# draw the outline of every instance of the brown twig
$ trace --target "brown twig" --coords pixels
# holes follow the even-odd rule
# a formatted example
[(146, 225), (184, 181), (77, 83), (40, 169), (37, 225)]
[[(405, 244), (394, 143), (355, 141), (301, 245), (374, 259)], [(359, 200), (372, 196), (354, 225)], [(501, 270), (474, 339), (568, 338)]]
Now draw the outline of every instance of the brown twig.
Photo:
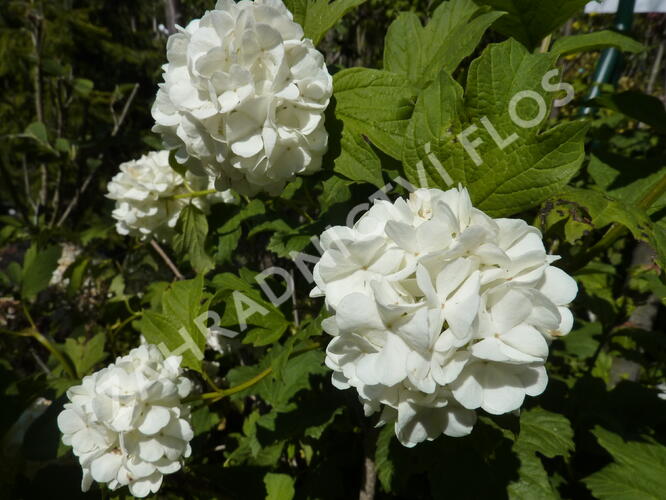
[(42, 82), (41, 59), (42, 24), (42, 19), (38, 13), (32, 11), (30, 14), (30, 19), (32, 26), (32, 30), (30, 33), (34, 46), (35, 66), (35, 71), (33, 83), (35, 95), (34, 96), (35, 110), (37, 119), (40, 123), (44, 121), (42, 96)]
[(172, 34), (176, 32), (176, 26), (178, 23), (180, 18), (180, 14), (177, 3), (177, 0), (164, 0), (165, 16), (165, 21), (166, 27), (169, 33)]
[(655, 59), (648, 82), (646, 89), (646, 94), (652, 94), (656, 80), (660, 70), (661, 66), (662, 59), (664, 55), (664, 51), (666, 47), (666, 42), (662, 41), (659, 45)]
[(95, 170), (88, 175), (81, 188), (77, 191), (65, 210), (63, 214), (59, 220), (56, 226), (61, 226), (67, 218), (73, 209), (78, 204), (81, 194), (83, 194), (88, 187), (94, 175)]
[(153, 248), (160, 256), (167, 265), (175, 275), (176, 279), (180, 280), (184, 280), (185, 278), (180, 272), (176, 266), (173, 262), (168, 256), (157, 242), (153, 238), (150, 243)]
[(124, 121), (129, 110), (131, 104), (136, 96), (140, 84), (136, 83), (133, 88), (127, 100), (126, 101), (120, 116), (119, 118), (116, 118), (115, 112), (111, 104), (111, 109), (112, 115), (114, 122), (114, 127), (111, 133), (111, 137), (115, 137), (119, 131)]
[(30, 186), (29, 173), (28, 175), (27, 162), (25, 156), (22, 156), (22, 168), (23, 176), (26, 198), (34, 211), (38, 210), (37, 209), (37, 203), (33, 200), (31, 191)]
[(374, 460), (376, 449), (377, 430), (368, 426), (364, 431), (364, 452), (363, 477), (361, 487), (359, 494), (359, 500), (373, 500), (375, 496), (377, 477), (377, 472), (376, 465)]
[[(116, 117), (112, 104), (111, 107), (112, 117), (114, 122), (114, 126), (111, 132), (110, 137), (112, 138), (116, 136), (123, 124), (125, 120), (131, 104), (136, 96), (139, 86), (136, 82), (130, 95), (126, 101), (122, 111), (120, 117)], [(79, 190), (75, 194), (57, 223), (57, 226), (61, 226), (78, 203), (82, 194), (87, 190), (97, 170), (93, 170), (87, 177)]]
[(48, 177), (47, 168), (45, 164), (41, 162), (40, 167), (40, 172), (41, 182), (39, 198), (39, 205), (42, 207), (46, 207), (47, 203), (48, 195)]
[(56, 221), (59, 208), (60, 204), (60, 191), (62, 179), (62, 173), (63, 169), (60, 163), (56, 174), (56, 181), (54, 189), (52, 204), (52, 214), (51, 219), (49, 223), (49, 227), (53, 227)]

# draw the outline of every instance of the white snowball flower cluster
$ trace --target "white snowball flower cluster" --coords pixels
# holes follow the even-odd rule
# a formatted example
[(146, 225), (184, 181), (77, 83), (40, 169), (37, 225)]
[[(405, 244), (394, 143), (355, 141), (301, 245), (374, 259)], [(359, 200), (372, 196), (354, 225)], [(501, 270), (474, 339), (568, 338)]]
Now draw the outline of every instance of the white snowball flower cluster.
[(67, 403), (58, 418), (58, 425), (63, 435), (63, 443), (71, 445), (83, 469), (82, 491), (88, 491), (93, 481), (106, 484), (113, 491), (127, 484), (134, 497), (144, 497), (159, 490), (164, 475), (173, 473), (181, 469), (181, 460), (191, 454), (190, 442), (194, 435), (189, 420), (189, 410), (180, 403), (191, 392), (191, 382), (183, 376), (180, 366), (181, 358), (174, 356), (164, 359), (158, 348), (152, 345), (143, 345), (133, 350), (126, 356), (118, 358), (115, 363), (83, 379), (82, 384), (69, 389), (67, 395), (71, 403)]
[(235, 197), (231, 191), (219, 192), (203, 197), (174, 199), (174, 195), (187, 194), (186, 182), (194, 192), (213, 189), (213, 179), (209, 177), (196, 176), (188, 172), (184, 178), (169, 166), (169, 151), (158, 151), (149, 153), (136, 160), (120, 164), (120, 172), (116, 174), (108, 185), (107, 197), (116, 201), (116, 206), (111, 215), (117, 220), (116, 229), (122, 235), (138, 236), (143, 240), (153, 237), (162, 241), (167, 240), (172, 235), (182, 209), (191, 202), (203, 211), (207, 211), (210, 204), (218, 202), (234, 203)]
[(303, 32), (281, 0), (243, 0), (237, 3), (232, 0), (219, 0), (214, 8), (169, 38), (167, 46), (168, 63), (164, 67), (164, 83), (160, 85), (152, 111), (156, 124), (152, 130), (161, 134), (167, 147), (177, 150), (177, 159), (202, 176), (202, 168), (216, 177), (219, 189), (231, 187), (243, 194), (251, 195), (263, 190), (275, 196), (295, 174), (311, 173), (319, 169), (328, 141), (323, 115), (332, 94), (332, 81), (322, 54), (315, 49), (310, 39), (303, 39)]
[(526, 395), (535, 396), (543, 392), (548, 381), (544, 364), (551, 338), (569, 333), (574, 319), (566, 306), (577, 296), (577, 283), (561, 269), (549, 265), (559, 258), (546, 254), (539, 230), (518, 219), (493, 219), (474, 207), (465, 188), (446, 191), (421, 189), (414, 192), (408, 200), (378, 201), (352, 227), (332, 227), (321, 236), (323, 254), (314, 271), (316, 286), (311, 295), (324, 297), (334, 315), (324, 321), (324, 329), (335, 338), (328, 344), (326, 363), (333, 371), (333, 384), (340, 389), (355, 387), (368, 416), (383, 407), (380, 424), (394, 421), (396, 434), (403, 445), (410, 447), (439, 435), (462, 436), (471, 433), (478, 408), (497, 415), (519, 409)]

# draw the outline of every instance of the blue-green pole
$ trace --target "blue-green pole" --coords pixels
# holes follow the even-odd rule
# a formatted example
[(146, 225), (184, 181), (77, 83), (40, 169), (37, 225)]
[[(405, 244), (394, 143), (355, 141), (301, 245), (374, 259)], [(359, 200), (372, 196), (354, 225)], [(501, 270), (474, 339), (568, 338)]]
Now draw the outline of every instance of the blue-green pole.
[[(603, 51), (597, 64), (595, 70), (591, 89), (585, 100), (587, 103), (601, 94), (603, 85), (608, 84), (615, 85), (619, 78), (622, 66), (622, 54), (620, 50), (616, 48), (608, 48)], [(633, 23), (635, 4), (635, 0), (620, 0), (614, 23), (614, 30), (622, 33), (626, 33), (630, 32)], [(586, 116), (591, 115), (594, 110), (591, 106), (586, 106), (581, 109), (581, 115)]]

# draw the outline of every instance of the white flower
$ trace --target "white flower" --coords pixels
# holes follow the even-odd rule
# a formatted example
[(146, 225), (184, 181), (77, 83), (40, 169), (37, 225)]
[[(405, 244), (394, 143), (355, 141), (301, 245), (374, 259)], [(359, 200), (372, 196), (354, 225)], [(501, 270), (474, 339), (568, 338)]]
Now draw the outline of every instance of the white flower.
[(66, 243), (62, 247), (62, 252), (60, 257), (57, 262), (57, 266), (52, 275), (49, 284), (52, 285), (58, 285), (67, 286), (69, 283), (69, 279), (65, 279), (64, 275), (70, 266), (74, 263), (81, 252), (81, 248), (80, 248), (74, 244)]
[(666, 383), (661, 383), (656, 386), (656, 388), (658, 392), (658, 398), (664, 400), (666, 400)]
[(117, 220), (116, 227), (119, 234), (137, 236), (144, 240), (152, 236), (161, 241), (166, 240), (172, 235), (181, 211), (189, 203), (206, 212), (210, 204), (218, 202), (234, 203), (235, 198), (231, 191), (219, 192), (203, 197), (174, 199), (174, 195), (187, 194), (186, 180), (193, 191), (213, 189), (213, 180), (208, 177), (196, 176), (188, 172), (185, 179), (169, 166), (169, 151), (160, 151), (147, 153), (139, 159), (121, 164), (119, 173), (115, 175), (109, 184), (107, 197), (116, 201), (116, 206), (111, 215)]
[(564, 271), (550, 265), (559, 258), (546, 253), (539, 230), (518, 219), (493, 219), (473, 207), (465, 188), (446, 191), (421, 189), (411, 194), (409, 200), (379, 201), (351, 227), (332, 227), (321, 235), (323, 254), (313, 273), (316, 284), (311, 296), (323, 296), (334, 315), (323, 322), (324, 329), (335, 338), (328, 344), (326, 363), (333, 371), (333, 384), (339, 388), (355, 387), (368, 415), (383, 408), (380, 424), (394, 422), (397, 437), (407, 447), (442, 434), (459, 437), (472, 431), (478, 408), (495, 415), (513, 411), (521, 406), (526, 395), (536, 396), (545, 390), (547, 377), (544, 365), (552, 338), (569, 333), (574, 320), (567, 306), (576, 296), (577, 284)]
[(191, 391), (191, 382), (181, 375), (180, 357), (172, 356), (165, 360), (158, 348), (152, 345), (142, 345), (102, 370), (84, 378), (81, 385), (70, 388), (67, 393), (69, 400), (58, 418), (58, 425), (63, 435), (63, 443), (72, 446), (83, 470), (82, 490), (87, 492), (93, 481), (106, 484), (113, 491), (127, 484), (133, 496), (144, 497), (159, 490), (164, 475), (180, 470), (182, 460), (191, 454), (190, 442), (194, 435), (189, 420), (189, 410), (180, 403)]
[(167, 48), (168, 63), (164, 67), (164, 83), (160, 85), (152, 111), (156, 124), (152, 130), (161, 134), (166, 146), (177, 151), (177, 159), (202, 176), (202, 168), (216, 177), (220, 189), (231, 187), (243, 194), (251, 195), (261, 190), (276, 195), (293, 176), (318, 170), (327, 147), (327, 138), (323, 115), (332, 94), (332, 79), (327, 70), (322, 54), (315, 49), (310, 39), (303, 39), (303, 31), (281, 0), (243, 0), (237, 3), (232, 0), (219, 0), (215, 8), (169, 37)]

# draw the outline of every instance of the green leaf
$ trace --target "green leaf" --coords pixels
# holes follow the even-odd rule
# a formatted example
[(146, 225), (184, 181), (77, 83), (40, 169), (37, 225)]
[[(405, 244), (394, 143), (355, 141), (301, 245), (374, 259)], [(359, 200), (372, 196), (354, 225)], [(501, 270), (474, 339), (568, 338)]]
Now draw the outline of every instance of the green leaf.
[(543, 204), (540, 214), (541, 226), (553, 237), (562, 238), (571, 245), (575, 245), (586, 239), (593, 231), (594, 227), (583, 209), (578, 205), (565, 200), (557, 199), (551, 199)]
[(406, 77), (385, 71), (362, 68), (352, 68), (341, 71), (334, 76), (334, 85), (336, 100), (336, 117), (343, 121), (345, 129), (356, 136), (350, 144), (359, 145), (360, 136), (366, 136), (374, 145), (387, 154), (399, 159), (401, 154), (402, 144), (408, 121), (412, 114), (418, 90), (412, 86)]
[(196, 320), (205, 312), (205, 307), (202, 303), (203, 295), (203, 278), (201, 274), (195, 279), (175, 282), (163, 293), (162, 300), (163, 313), (145, 310), (139, 323), (139, 328), (149, 343), (157, 345), (165, 356), (172, 355), (179, 355), (183, 357), (182, 365), (200, 372), (206, 341), (206, 331), (199, 327), (204, 323)]
[[(246, 390), (230, 396), (234, 399), (244, 398), (252, 393), (258, 395), (274, 408), (282, 411), (294, 409), (288, 406), (289, 401), (301, 390), (311, 389), (310, 375), (319, 375), (329, 372), (323, 364), (324, 353), (320, 351), (312, 351), (296, 356), (288, 361), (282, 370), (280, 379), (272, 376), (264, 378), (261, 382)], [(259, 365), (238, 367), (230, 370), (227, 376), (230, 385), (234, 386), (244, 382), (255, 376), (269, 366), (271, 360), (266, 357)]]
[(260, 327), (254, 328), (248, 331), (244, 337), (242, 342), (245, 344), (251, 344), (257, 347), (265, 346), (272, 344), (280, 339), (290, 324), (285, 321), (279, 321), (275, 327), (269, 329)]
[(565, 416), (546, 411), (540, 408), (534, 408), (530, 410), (522, 410), (520, 418), (520, 433), (512, 449), (517, 453), (521, 463), (519, 470), (519, 480), (509, 484), (508, 491), (511, 499), (522, 499), (526, 500), (537, 499), (555, 499), (559, 498), (549, 481), (541, 460), (536, 454), (537, 452), (549, 458), (560, 456), (567, 458), (574, 448), (573, 431), (569, 422)]
[(574, 330), (568, 335), (558, 338), (564, 344), (566, 352), (571, 355), (582, 359), (586, 359), (594, 355), (599, 343), (594, 337), (602, 334), (603, 328), (600, 322), (595, 322), (591, 323), (584, 323), (581, 327)]
[[(241, 269), (242, 279), (228, 272), (214, 276), (211, 285), (217, 289), (216, 299), (224, 301), (225, 305), (224, 312), (220, 320), (220, 327), (231, 327), (235, 330), (237, 325), (241, 325), (241, 332), (244, 325), (255, 327), (246, 332), (242, 342), (260, 346), (267, 345), (276, 341), (284, 334), (290, 324), (280, 309), (266, 300), (258, 289), (252, 287), (251, 283), (256, 283), (256, 274), (245, 269)], [(275, 292), (278, 297), (282, 294), (276, 288)]]
[(194, 435), (197, 436), (211, 431), (214, 427), (220, 423), (220, 416), (210, 410), (210, 409), (207, 405), (203, 405), (195, 410), (193, 410), (191, 415), (192, 427), (194, 431)]
[(84, 258), (74, 265), (72, 267), (69, 280), (69, 284), (67, 286), (67, 293), (69, 297), (73, 297), (80, 292), (86, 275), (86, 272), (90, 263), (90, 258)]
[(259, 441), (257, 433), (258, 429), (258, 424), (263, 423), (263, 427), (270, 426), (271, 422), (277, 415), (276, 411), (261, 416), (258, 410), (254, 410), (243, 422), (242, 429), (243, 433), (234, 433), (230, 436), (238, 440), (238, 444), (234, 450), (229, 454), (225, 465), (247, 464), (264, 467), (275, 466), (281, 455), (285, 441), (281, 440), (275, 441), (265, 446)]
[(615, 458), (613, 463), (582, 480), (599, 500), (655, 500), (662, 499), (666, 490), (666, 447), (656, 442), (626, 442), (619, 436), (597, 426), (593, 432), (599, 443)]
[(382, 427), (378, 434), (375, 455), (375, 461), (377, 472), (377, 478), (385, 491), (391, 492), (391, 485), (395, 471), (395, 467), (391, 459), (390, 452), (390, 446), (395, 434), (394, 426), (389, 424)]
[[(326, 420), (320, 424), (307, 427), (304, 432), (304, 436), (312, 438), (316, 440), (320, 439), (323, 433), (328, 427), (335, 419), (339, 415), (344, 413), (344, 408), (340, 407), (338, 407), (329, 410), (326, 414)], [(309, 412), (308, 416), (313, 416)]]
[(208, 224), (207, 219), (204, 213), (192, 204), (188, 204), (183, 210), (180, 215), (177, 226), (178, 232), (173, 239), (173, 248), (179, 255), (183, 256), (187, 255), (192, 266), (197, 272), (204, 274), (213, 268), (215, 264), (212, 258), (206, 253), (205, 246), (205, 242), (208, 231)]
[(548, 476), (540, 459), (532, 453), (523, 453), (519, 452), (518, 457), (521, 463), (519, 470), (519, 480), (515, 482), (510, 483), (508, 487), (509, 498), (512, 500), (555, 500), (560, 498), (549, 483)]
[[(591, 155), (587, 170), (597, 185), (609, 195), (617, 200), (630, 205), (635, 205), (666, 173), (666, 161), (662, 158), (639, 159), (623, 156), (606, 151), (599, 151)], [(666, 206), (666, 192), (647, 210), (650, 214)]]
[(589, 0), (559, 0), (555, 2), (551, 0), (477, 0), (477, 3), (488, 5), (497, 10), (509, 13), (497, 21), (493, 27), (503, 34), (516, 39), (530, 49), (539, 45), (544, 38), (567, 21), (571, 16), (580, 11)]
[(604, 30), (599, 32), (568, 36), (557, 39), (550, 51), (560, 56), (582, 52), (603, 49), (603, 48), (614, 47), (627, 52), (638, 53), (647, 49), (644, 45), (630, 37), (614, 31)]
[(73, 91), (77, 94), (82, 97), (87, 97), (92, 91), (94, 87), (94, 82), (90, 80), (82, 78), (75, 78), (73, 84)]
[(253, 290), (251, 285), (246, 281), (231, 273), (221, 273), (214, 276), (211, 281), (211, 285), (219, 291), (236, 290), (247, 292), (251, 292)]
[(82, 337), (77, 339), (67, 338), (64, 346), (64, 350), (75, 366), (78, 377), (81, 378), (89, 373), (96, 364), (104, 360), (107, 356), (104, 349), (106, 338), (105, 333), (99, 333), (87, 341)]
[(193, 337), (200, 333), (194, 321), (201, 313), (203, 294), (203, 275), (199, 275), (191, 280), (185, 280), (172, 283), (162, 296), (162, 306), (164, 314), (172, 320), (178, 327), (185, 326)]
[(60, 152), (63, 153), (69, 153), (70, 151), (71, 145), (69, 141), (67, 139), (63, 138), (56, 138), (55, 143), (55, 149)]
[(324, 355), (323, 351), (312, 351), (299, 355), (289, 360), (287, 364), (283, 369), (281, 380), (272, 379), (266, 383), (269, 396), (268, 401), (276, 407), (286, 404), (292, 397), (300, 391), (311, 387), (310, 380), (310, 375), (320, 375), (328, 373), (328, 369), (323, 365)]
[(327, 314), (323, 311), (315, 318), (306, 319), (300, 326), (297, 332), (289, 337), (285, 343), (277, 351), (272, 353), (271, 365), (275, 379), (283, 380), (284, 369), (289, 361), (290, 357), (297, 346), (305, 347), (307, 340), (314, 336), (320, 335), (322, 331), (321, 323)]
[(252, 227), (252, 228), (248, 233), (248, 239), (260, 233), (264, 232), (268, 232), (272, 233), (277, 232), (282, 232), (287, 233), (292, 231), (292, 228), (282, 219), (272, 220), (266, 221)]
[(347, 180), (335, 175), (333, 175), (322, 183), (323, 189), (322, 193), (318, 198), (318, 199), (322, 212), (326, 212), (333, 206), (339, 203), (343, 203), (347, 201), (351, 198), (350, 182)]
[(663, 102), (659, 99), (653, 96), (637, 91), (627, 91), (610, 95), (605, 95), (598, 98), (594, 99), (593, 104), (602, 106), (623, 114), (629, 118), (633, 119), (651, 126), (657, 131), (661, 133), (666, 133), (666, 109)]
[(109, 237), (109, 233), (114, 232), (115, 234), (114, 226), (111, 224), (98, 223), (80, 233), (79, 234), (82, 245), (87, 246), (89, 242), (90, 242), (96, 239), (103, 239)]
[(170, 167), (184, 178), (187, 171), (186, 165), (182, 164), (177, 161), (176, 156), (177, 150), (171, 150), (169, 154), (169, 163)]
[(520, 424), (520, 432), (514, 448), (522, 452), (537, 452), (549, 458), (560, 456), (568, 457), (570, 452), (574, 450), (573, 433), (570, 423), (565, 416), (547, 411), (540, 408), (521, 411)]
[[(565, 186), (578, 170), (584, 159), (584, 138), (587, 126), (581, 121), (561, 124), (541, 132), (555, 95), (545, 91), (542, 85), (544, 77), (554, 66), (555, 56), (548, 54), (532, 54), (515, 41), (492, 44), (470, 65), (465, 92), (446, 71), (420, 94), (406, 133), (403, 155), (403, 161), (408, 179), (415, 185), (448, 188), (460, 182), (467, 187), (476, 206), (494, 216), (508, 216), (534, 207)], [(533, 92), (532, 98), (521, 99), (515, 108), (516, 117), (509, 112), (512, 99), (523, 90)], [(540, 117), (542, 121), (527, 128), (515, 124), (518, 119), (534, 121)], [(540, 111), (536, 102), (541, 102), (545, 109)]]
[(566, 200), (577, 204), (586, 210), (590, 217), (591, 224), (597, 229), (601, 229), (615, 223), (625, 226), (637, 240), (647, 243), (654, 249), (657, 255), (657, 261), (662, 268), (666, 268), (666, 230), (651, 220), (646, 211), (631, 203), (617, 200), (606, 194), (588, 189), (569, 188), (557, 196), (557, 200)]
[(43, 145), (50, 148), (48, 135), (46, 127), (43, 122), (34, 122), (27, 126), (24, 132), (24, 136), (31, 138)]
[(54, 271), (58, 265), (58, 260), (61, 255), (61, 248), (56, 245), (48, 247), (42, 250), (38, 249), (37, 245), (33, 243), (26, 252), (23, 263), (21, 281), (21, 296), (25, 299), (29, 300), (33, 298), (48, 286)]
[(345, 126), (342, 136), (341, 145), (341, 155), (335, 160), (334, 169), (335, 171), (353, 181), (366, 182), (381, 188), (384, 184), (381, 171), (381, 164), (378, 157), (360, 131), (352, 126)]
[(264, 482), (267, 492), (266, 500), (292, 500), (295, 494), (294, 479), (290, 476), (285, 474), (271, 473), (267, 473), (264, 477)]
[(287, 258), (291, 259), (292, 252), (300, 252), (312, 243), (313, 234), (307, 230), (309, 227), (305, 226), (286, 233), (281, 232), (277, 232), (273, 234), (266, 248), (277, 255), (282, 258)]
[(315, 46), (319, 44), (324, 35), (346, 14), (351, 10), (367, 1), (365, 0), (285, 0), (285, 4), (292, 13), (294, 17), (294, 21), (303, 26), (305, 37), (312, 39)]
[(138, 324), (139, 329), (149, 343), (157, 345), (166, 357), (170, 354), (182, 356), (182, 366), (200, 372), (202, 371), (201, 361), (203, 358), (203, 345), (199, 342), (191, 343), (191, 339), (186, 329), (182, 327), (179, 330), (168, 317), (162, 314), (150, 310), (144, 312)]
[(217, 230), (219, 236), (216, 255), (215, 256), (217, 262), (222, 263), (230, 262), (234, 252), (237, 248), (242, 234), (242, 223), (252, 218), (265, 213), (265, 206), (261, 200), (254, 199), (245, 206), (238, 208), (233, 206), (233, 210), (237, 212), (228, 218), (224, 224)]
[(405, 76), (417, 86), (423, 86), (435, 79), (442, 68), (452, 74), (460, 63), (473, 52), (487, 29), (505, 13), (491, 11), (486, 7), (480, 7), (471, 0), (445, 1), (437, 8), (427, 26), (423, 27), (418, 16), (411, 12), (401, 14), (390, 26), (386, 37), (384, 53), (384, 69)]

